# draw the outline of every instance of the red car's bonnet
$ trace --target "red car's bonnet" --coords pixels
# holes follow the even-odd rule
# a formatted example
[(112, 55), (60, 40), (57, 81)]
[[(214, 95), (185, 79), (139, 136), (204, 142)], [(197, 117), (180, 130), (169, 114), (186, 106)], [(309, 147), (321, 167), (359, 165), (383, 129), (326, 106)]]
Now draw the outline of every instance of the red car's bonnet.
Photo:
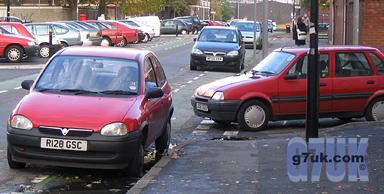
[(105, 97), (70, 95), (64, 95), (49, 93), (31, 92), (29, 95), (25, 96), (17, 110), (12, 114), (19, 114), (25, 116), (32, 121), (34, 127), (44, 126), (59, 127), (74, 128), (91, 129), (95, 132), (99, 132), (103, 126), (113, 122), (122, 121), (125, 116), (135, 102), (137, 98), (113, 98)]

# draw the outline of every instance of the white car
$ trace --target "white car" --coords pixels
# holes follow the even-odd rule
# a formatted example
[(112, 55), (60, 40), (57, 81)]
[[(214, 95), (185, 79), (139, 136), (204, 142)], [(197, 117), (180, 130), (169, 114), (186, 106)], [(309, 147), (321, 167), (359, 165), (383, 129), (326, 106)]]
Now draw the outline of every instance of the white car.
[(146, 42), (152, 40), (152, 39), (155, 35), (155, 29), (149, 26), (144, 24), (137, 21), (131, 20), (121, 20), (119, 21), (127, 25), (128, 25), (133, 28), (138, 29), (144, 32), (145, 36), (145, 37), (142, 41), (142, 42)]
[(160, 36), (160, 28), (161, 24), (160, 20), (158, 16), (141, 16), (143, 17), (139, 17), (129, 18), (129, 20), (136, 21), (146, 25), (149, 26), (154, 29), (155, 34), (155, 38), (156, 37)]
[(243, 40), (243, 41), (246, 47), (253, 47), (253, 43), (255, 38), (256, 40), (256, 48), (261, 50), (262, 46), (261, 25), (261, 23), (260, 22), (256, 22), (256, 35), (254, 32), (254, 28), (253, 30), (254, 25), (254, 21), (239, 21), (234, 25), (240, 30)]

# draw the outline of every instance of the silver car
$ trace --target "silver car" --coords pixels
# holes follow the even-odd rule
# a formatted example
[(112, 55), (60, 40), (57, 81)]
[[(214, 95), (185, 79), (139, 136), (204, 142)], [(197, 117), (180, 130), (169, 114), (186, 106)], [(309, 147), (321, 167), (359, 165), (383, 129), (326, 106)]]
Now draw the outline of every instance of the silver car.
[(249, 21), (241, 20), (237, 22), (236, 21), (235, 27), (237, 27), (240, 31), (242, 35), (244, 43), (247, 46), (245, 47), (249, 46), (253, 47), (253, 44), (255, 38), (256, 40), (256, 48), (261, 50), (262, 46), (261, 28), (261, 24), (260, 22), (256, 22), (256, 34), (254, 34), (254, 21)]
[(101, 42), (102, 38), (100, 35), (100, 30), (96, 28), (92, 28), (84, 26), (73, 21), (60, 21), (56, 23), (58, 23), (62, 24), (70, 28), (73, 28), (80, 31), (81, 37), (81, 41), (83, 42), (83, 46), (99, 46)]
[(48, 23), (29, 23), (24, 25), (37, 37), (48, 38), (49, 38), (49, 32), (52, 32), (53, 38), (58, 38), (61, 43), (64, 47), (76, 45), (82, 45), (83, 43), (81, 39), (80, 31), (72, 28), (70, 28), (58, 23), (52, 23), (46, 22)]

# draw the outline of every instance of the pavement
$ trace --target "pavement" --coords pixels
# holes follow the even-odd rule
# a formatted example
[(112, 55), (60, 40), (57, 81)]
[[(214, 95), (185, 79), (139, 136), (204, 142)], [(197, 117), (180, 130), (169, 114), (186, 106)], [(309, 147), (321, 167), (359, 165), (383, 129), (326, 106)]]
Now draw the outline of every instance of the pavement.
[[(253, 139), (234, 131), (225, 131), (221, 137), (212, 138), (201, 138), (198, 129), (185, 141), (174, 148), (156, 164), (127, 193), (237, 193), (317, 193), (321, 194), (334, 193), (384, 193), (384, 165), (384, 148), (383, 144), (384, 128), (383, 122), (366, 122), (364, 119), (342, 125), (321, 128), (319, 137), (352, 137), (359, 138), (368, 137), (369, 143), (365, 162), (368, 167), (369, 182), (348, 182), (347, 175), (341, 182), (335, 183), (327, 179), (324, 164), (323, 166), (319, 182), (303, 182), (295, 183), (290, 180), (287, 174), (287, 147), (289, 140), (295, 137), (305, 138), (305, 130), (293, 131), (284, 128), (278, 132), (266, 133), (267, 131), (253, 132)], [(249, 61), (248, 65), (253, 64), (261, 59), (256, 57)], [(319, 45), (327, 45), (327, 40), (320, 40)], [(209, 129), (203, 123), (198, 127)], [(204, 122), (212, 125), (213, 121), (208, 120)]]
[(330, 193), (384, 193), (384, 165), (384, 147), (382, 141), (384, 137), (384, 122), (352, 122), (337, 127), (325, 128), (320, 131), (320, 137), (348, 137), (369, 138), (369, 144), (366, 157), (369, 175), (369, 182), (347, 182), (347, 178), (338, 183), (327, 181), (324, 168), (319, 182), (309, 182), (295, 183), (290, 181), (287, 174), (287, 149), (288, 141), (294, 137), (305, 137), (304, 130), (300, 133), (292, 133), (288, 130), (282, 133), (258, 137), (252, 140), (239, 141), (240, 136), (231, 141), (227, 138), (211, 140), (193, 139), (173, 150), (168, 156), (164, 156), (128, 193), (228, 193), (319, 193), (323, 194)]

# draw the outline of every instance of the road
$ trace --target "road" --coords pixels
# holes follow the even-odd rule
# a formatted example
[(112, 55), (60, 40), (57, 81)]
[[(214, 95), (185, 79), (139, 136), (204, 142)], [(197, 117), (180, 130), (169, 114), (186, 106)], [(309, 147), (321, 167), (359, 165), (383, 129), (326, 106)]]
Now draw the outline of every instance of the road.
[[(0, 61), (0, 126), (1, 130), (0, 135), (0, 172), (2, 175), (0, 178), (0, 193), (16, 191), (27, 192), (62, 192), (69, 191), (73, 192), (78, 191), (92, 193), (125, 193), (137, 180), (126, 176), (118, 171), (108, 171), (64, 168), (33, 165), (21, 170), (9, 170), (6, 160), (6, 124), (9, 114), (18, 102), (28, 92), (20, 88), (21, 81), (25, 79), (34, 79), (38, 74), (40, 69), (47, 60), (38, 58), (34, 58), (24, 63), (11, 65)], [(190, 138), (221, 139), (226, 131), (230, 131), (238, 133), (237, 139), (246, 139), (255, 138), (259, 136), (267, 136), (272, 133), (286, 132), (291, 129), (293, 133), (303, 129), (305, 125), (303, 121), (288, 121), (275, 122), (270, 124), (269, 130), (258, 132), (250, 132), (238, 131), (236, 124), (224, 127), (216, 124), (211, 121), (194, 116), (192, 108), (190, 104), (190, 98), (193, 94), (196, 88), (201, 85), (223, 77), (234, 75), (232, 72), (212, 71), (189, 71), (189, 54), (192, 48), (194, 36), (189, 36), (176, 37), (168, 36), (162, 37), (146, 44), (129, 45), (128, 47), (151, 50), (155, 52), (163, 66), (169, 82), (172, 85), (175, 110), (172, 120), (172, 145), (180, 144)], [(270, 38), (271, 44), (271, 50), (286, 45), (291, 41), (289, 37), (283, 35)], [(329, 119), (319, 123), (324, 127), (341, 124), (341, 121)], [(146, 167), (148, 169), (155, 162), (149, 149)], [(246, 59), (249, 62), (252, 58), (252, 50), (247, 50)], [(257, 52), (256, 61), (261, 60), (261, 52)], [(244, 67), (248, 70), (251, 69), (254, 65), (254, 63)]]

